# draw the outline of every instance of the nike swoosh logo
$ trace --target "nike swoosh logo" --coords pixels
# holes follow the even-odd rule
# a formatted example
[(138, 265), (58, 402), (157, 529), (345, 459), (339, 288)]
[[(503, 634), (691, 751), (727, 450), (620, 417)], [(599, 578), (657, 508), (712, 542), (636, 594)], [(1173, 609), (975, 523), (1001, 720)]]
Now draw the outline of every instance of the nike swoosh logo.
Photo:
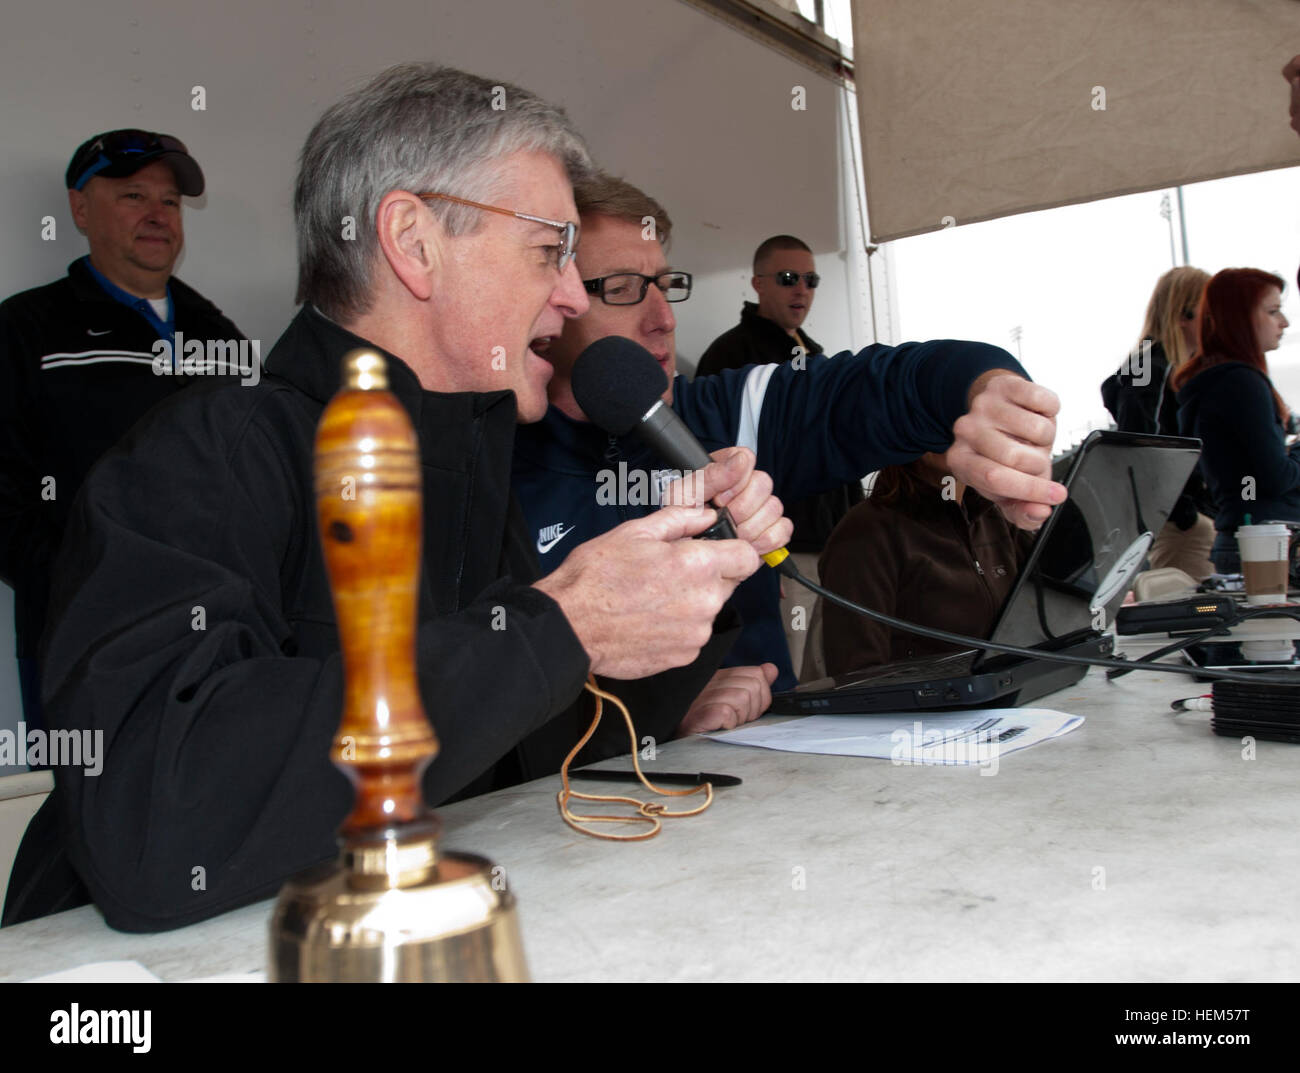
[(570, 533), (572, 532), (575, 527), (570, 525), (569, 529), (563, 531), (549, 541), (544, 542), (539, 538), (537, 544), (537, 551), (541, 554), (545, 554), (555, 546)]
[(97, 331), (88, 329), (87, 334), (91, 336), (100, 336), (111, 333), (112, 329), (105, 329), (107, 330)]

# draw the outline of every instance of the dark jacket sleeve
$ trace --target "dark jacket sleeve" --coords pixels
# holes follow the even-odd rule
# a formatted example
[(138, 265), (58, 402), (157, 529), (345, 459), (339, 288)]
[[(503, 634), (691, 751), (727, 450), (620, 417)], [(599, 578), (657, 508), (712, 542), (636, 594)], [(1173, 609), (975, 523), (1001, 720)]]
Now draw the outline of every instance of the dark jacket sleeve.
[[(284, 610), (282, 563), (317, 551), (302, 548), (307, 482), (277, 449), (277, 440), (254, 421), (221, 453), (211, 447), (226, 426), (207, 421), (219, 403), (187, 407), (184, 436), (161, 439), (140, 428), (96, 468), (76, 503), (58, 564), (44, 659), (47, 712), (52, 726), (102, 733), (102, 771), (61, 767), (55, 777), (68, 853), (110, 925), (125, 931), (160, 930), (184, 925), (274, 893), (286, 876), (335, 853), (334, 832), (351, 804), (351, 790), (326, 755), (342, 711), (342, 673), (332, 617), (289, 623)], [(419, 624), (417, 655), (422, 696), (441, 743), (441, 752), (426, 771), (425, 792), (433, 804), (454, 792), (572, 700), (587, 670), (586, 656), (556, 603), (536, 590), (504, 579), (463, 610)], [(510, 630), (492, 629), (494, 607), (506, 607)]]
[(16, 589), (31, 579), (44, 576), (58, 540), (52, 502), (42, 498), (42, 474), (39, 460), (40, 440), (33, 419), (36, 412), (35, 369), (26, 359), (32, 348), (23, 344), (20, 329), (9, 309), (0, 304), (0, 579)]
[(737, 443), (756, 448), (758, 467), (772, 475), (776, 494), (784, 500), (800, 499), (855, 480), (886, 465), (905, 463), (927, 452), (943, 452), (953, 443), (952, 425), (967, 409), (967, 396), (974, 381), (988, 370), (1003, 369), (1028, 377), (1018, 362), (1004, 349), (980, 342), (941, 340), (892, 346), (875, 345), (855, 354), (808, 357), (804, 363), (758, 366), (688, 383), (673, 404), (686, 422), (710, 449)]

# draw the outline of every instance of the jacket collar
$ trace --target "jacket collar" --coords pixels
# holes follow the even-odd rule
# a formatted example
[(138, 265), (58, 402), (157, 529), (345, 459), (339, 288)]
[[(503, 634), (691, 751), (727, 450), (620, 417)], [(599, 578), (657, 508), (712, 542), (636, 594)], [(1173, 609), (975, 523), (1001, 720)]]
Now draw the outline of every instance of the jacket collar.
[[(144, 301), (121, 290), (94, 271), (87, 254), (68, 265), (68, 275), (74, 294), (79, 301), (98, 302), (118, 302), (129, 307), (134, 303)], [(169, 280), (168, 289), (170, 298), (171, 281)], [(112, 288), (114, 293), (110, 292), (105, 285)]]
[(272, 349), (265, 363), (266, 371), (290, 383), (323, 404), (327, 404), (340, 388), (342, 359), (349, 350), (362, 347), (380, 352), (386, 358), (389, 389), (405, 406), (418, 427), (425, 405), (449, 401), (466, 404), (474, 414), (480, 414), (506, 403), (513, 412), (513, 393), (509, 391), (478, 393), (439, 393), (425, 390), (414, 372), (403, 360), (339, 325), (310, 305), (304, 305)]
[(151, 300), (132, 294), (119, 287), (95, 267), (87, 255), (76, 262), (91, 278), (101, 291), (114, 301), (144, 317), (161, 339), (174, 339), (176, 309), (170, 281), (165, 285), (165, 294), (167, 313), (167, 319), (163, 320), (157, 315)]
[[(757, 303), (746, 301), (742, 306), (741, 323), (754, 333), (768, 346), (787, 348), (791, 337), (773, 321), (759, 313)], [(802, 326), (799, 331), (809, 355), (815, 355), (824, 352), (822, 347)]]
[(461, 471), (471, 467), (477, 445), (457, 436), (445, 436), (446, 429), (486, 419), (489, 442), (505, 444), (507, 466), (516, 412), (514, 392), (506, 391), (483, 393), (442, 393), (426, 391), (406, 362), (330, 320), (311, 305), (304, 305), (272, 349), (265, 363), (266, 373), (289, 382), (324, 407), (341, 387), (341, 360), (348, 351), (360, 347), (378, 350), (386, 358), (389, 389), (408, 411), (419, 438), (424, 463)]
[(68, 265), (68, 278), (75, 297), (82, 302), (112, 302), (113, 300), (99, 285), (89, 270), (88, 258), (82, 257)]
[[(83, 302), (115, 303), (115, 299), (100, 285), (91, 269), (88, 255), (77, 259), (68, 266), (68, 280), (76, 300)], [(172, 302), (173, 314), (184, 311), (192, 313), (216, 308), (209, 302), (173, 274), (168, 281), (167, 289)]]

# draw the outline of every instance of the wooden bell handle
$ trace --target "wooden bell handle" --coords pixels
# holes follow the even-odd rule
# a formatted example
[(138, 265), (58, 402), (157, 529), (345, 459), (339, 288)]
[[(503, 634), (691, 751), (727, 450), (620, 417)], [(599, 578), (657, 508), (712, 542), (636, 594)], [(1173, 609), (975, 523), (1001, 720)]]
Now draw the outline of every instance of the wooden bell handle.
[(417, 439), (406, 411), (387, 387), (385, 359), (375, 351), (353, 350), (343, 358), (343, 385), (326, 408), (317, 430), (314, 462), (316, 499), (322, 547), (332, 589), (344, 667), (344, 709), (330, 757), (357, 789), (355, 806), (340, 831), (355, 834), (428, 817), (421, 786), (421, 772), (438, 751), (438, 742), (420, 700), (416, 671), (416, 638), (422, 523), (421, 472)]

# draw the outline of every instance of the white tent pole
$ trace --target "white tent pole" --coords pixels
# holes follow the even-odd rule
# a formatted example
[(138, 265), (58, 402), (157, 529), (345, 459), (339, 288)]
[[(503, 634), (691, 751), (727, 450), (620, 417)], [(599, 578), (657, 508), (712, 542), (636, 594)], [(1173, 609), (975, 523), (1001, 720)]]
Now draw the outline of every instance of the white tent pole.
[(1180, 184), (1177, 188), (1178, 211), (1180, 222), (1181, 241), (1183, 257), (1183, 265), (1190, 265), (1183, 194), (1183, 188)]
[(1168, 225), (1171, 260), (1171, 266), (1177, 267), (1178, 261), (1175, 247), (1170, 194), (1166, 191), (1162, 196), (1159, 210), (1161, 217), (1165, 219)]

